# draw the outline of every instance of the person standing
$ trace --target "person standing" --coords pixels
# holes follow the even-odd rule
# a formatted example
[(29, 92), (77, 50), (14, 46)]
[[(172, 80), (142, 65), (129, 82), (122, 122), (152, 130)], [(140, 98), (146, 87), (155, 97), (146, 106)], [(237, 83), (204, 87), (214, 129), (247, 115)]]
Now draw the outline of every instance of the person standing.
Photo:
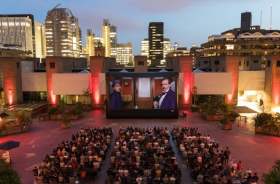
[(112, 85), (113, 91), (110, 96), (110, 100), (109, 104), (110, 104), (109, 108), (112, 110), (118, 110), (122, 109), (123, 105), (123, 102), (121, 94), (121, 86), (120, 81), (116, 80), (115, 82), (114, 80)]

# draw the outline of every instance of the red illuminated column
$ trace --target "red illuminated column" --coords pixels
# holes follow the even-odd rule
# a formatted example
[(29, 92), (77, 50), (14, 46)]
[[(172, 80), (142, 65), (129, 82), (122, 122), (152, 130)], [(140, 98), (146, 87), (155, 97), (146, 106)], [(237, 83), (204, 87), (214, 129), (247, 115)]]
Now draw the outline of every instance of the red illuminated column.
[(58, 57), (47, 57), (46, 60), (46, 72), (47, 82), (48, 100), (49, 104), (53, 105), (51, 106), (56, 106), (58, 102), (58, 96), (54, 94), (53, 85), (53, 77), (52, 79), (53, 73), (58, 73), (58, 63), (56, 62), (58, 59)]
[(8, 60), (0, 66), (3, 71), (4, 87), (4, 91), (6, 104), (11, 105), (13, 105), (21, 102), (22, 100), (21, 78), (21, 73), (20, 62), (12, 60), (10, 61)]
[(279, 112), (280, 112), (280, 58), (279, 56), (275, 56), (271, 58), (271, 74), (270, 72), (271, 78), (271, 93), (272, 107), (272, 111)]
[(189, 107), (192, 103), (192, 96), (193, 78), (192, 68), (193, 58), (190, 56), (181, 56), (183, 57), (179, 57), (179, 60), (180, 74), (182, 82), (180, 84), (179, 89), (181, 89), (180, 93), (179, 104), (182, 107)]
[(101, 84), (100, 86), (101, 82), (100, 74), (102, 74), (104, 69), (104, 67), (105, 57), (101, 56), (94, 56), (90, 57), (90, 69), (91, 75), (90, 80), (90, 84), (89, 86), (92, 98), (92, 103), (94, 108), (99, 108), (103, 105), (104, 101), (103, 97), (102, 99), (101, 88), (100, 90)]
[(235, 56), (226, 56), (225, 61), (226, 72), (232, 73), (231, 74), (232, 78), (231, 83), (231, 88), (232, 86), (231, 93), (226, 95), (225, 98), (225, 103), (231, 105), (236, 105), (237, 103), (238, 91), (238, 87), (239, 69), (239, 57)]

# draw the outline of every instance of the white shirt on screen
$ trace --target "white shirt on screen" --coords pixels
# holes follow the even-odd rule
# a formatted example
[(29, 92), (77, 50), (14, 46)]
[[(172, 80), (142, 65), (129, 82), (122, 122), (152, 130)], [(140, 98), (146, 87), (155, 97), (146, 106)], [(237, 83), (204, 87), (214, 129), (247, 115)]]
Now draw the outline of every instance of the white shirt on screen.
[(166, 95), (169, 90), (169, 88), (164, 95), (162, 95), (159, 101), (159, 108), (161, 108), (161, 105)]

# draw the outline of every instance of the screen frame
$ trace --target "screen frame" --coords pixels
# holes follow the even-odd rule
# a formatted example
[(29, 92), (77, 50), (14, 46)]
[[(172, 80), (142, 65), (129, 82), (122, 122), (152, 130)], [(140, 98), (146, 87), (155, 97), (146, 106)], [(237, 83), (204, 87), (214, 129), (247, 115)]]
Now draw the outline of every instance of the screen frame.
[(167, 71), (161, 72), (163, 71), (155, 72), (125, 72), (113, 71), (109, 71), (107, 72), (106, 73), (106, 98), (109, 99), (110, 97), (110, 80), (111, 82), (113, 78), (114, 79), (122, 80), (122, 78), (132, 78), (133, 82), (133, 106), (135, 106), (136, 100), (136, 95), (138, 92), (135, 86), (136, 84), (137, 86), (137, 79), (140, 78), (151, 78), (151, 80), (154, 78), (171, 78), (176, 81), (175, 82), (176, 104), (177, 104), (176, 109), (172, 110), (148, 109), (134, 109), (114, 110), (109, 109), (109, 100), (106, 100), (106, 117), (109, 118), (178, 118), (178, 87), (179, 73), (177, 72), (171, 71)]

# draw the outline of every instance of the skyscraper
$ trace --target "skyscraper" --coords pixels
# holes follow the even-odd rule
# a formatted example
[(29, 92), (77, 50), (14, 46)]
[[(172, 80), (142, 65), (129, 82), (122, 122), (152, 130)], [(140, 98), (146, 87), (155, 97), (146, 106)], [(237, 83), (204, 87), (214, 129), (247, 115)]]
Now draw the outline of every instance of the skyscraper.
[(45, 58), (46, 56), (46, 43), (45, 32), (45, 28), (44, 24), (38, 23), (40, 22), (35, 21), (35, 48), (36, 58)]
[(164, 32), (164, 23), (162, 22), (150, 22), (149, 27), (149, 58), (151, 61), (151, 66), (156, 66), (160, 65), (161, 61), (162, 59), (163, 61), (163, 50)]
[(11, 47), (16, 48), (19, 50), (26, 52), (26, 56), (27, 55), (35, 57), (36, 56), (35, 51), (35, 36), (34, 19), (33, 15), (29, 14), (14, 14), (10, 15), (0, 15), (0, 44), (4, 46), (5, 47)]
[(112, 25), (110, 28), (110, 37), (111, 47), (116, 47), (117, 45), (117, 27)]
[(172, 43), (171, 42), (169, 38), (164, 38), (163, 45), (163, 60), (161, 61), (161, 65), (165, 65), (166, 63), (166, 58), (167, 54), (168, 54), (173, 51)]
[(49, 56), (53, 56), (76, 57), (80, 57), (82, 49), (81, 42), (81, 31), (79, 25), (78, 20), (72, 13), (69, 9), (65, 8), (60, 8), (56, 7), (49, 11), (48, 10), (47, 16), (45, 22), (46, 35), (47, 55)]
[(86, 52), (89, 57), (91, 56), (95, 56), (95, 36), (92, 31), (93, 30), (88, 29), (90, 30), (87, 30), (86, 46)]
[(110, 57), (111, 55), (111, 39), (110, 35), (111, 31), (111, 27), (110, 23), (108, 19), (104, 19), (103, 22), (102, 31), (103, 45), (105, 48), (105, 57)]
[(249, 31), (252, 24), (252, 16), (251, 12), (245, 12), (241, 13), (241, 32), (245, 31)]
[(132, 44), (130, 43), (127, 43), (123, 44), (117, 44), (116, 47), (112, 47), (112, 53), (113, 55), (111, 56), (116, 58), (116, 62), (123, 65), (133, 64), (133, 59), (132, 48)]
[(141, 41), (141, 54), (142, 56), (146, 56), (148, 59), (148, 61), (147, 61), (149, 65), (151, 64), (149, 58), (149, 41), (146, 37), (145, 39)]

